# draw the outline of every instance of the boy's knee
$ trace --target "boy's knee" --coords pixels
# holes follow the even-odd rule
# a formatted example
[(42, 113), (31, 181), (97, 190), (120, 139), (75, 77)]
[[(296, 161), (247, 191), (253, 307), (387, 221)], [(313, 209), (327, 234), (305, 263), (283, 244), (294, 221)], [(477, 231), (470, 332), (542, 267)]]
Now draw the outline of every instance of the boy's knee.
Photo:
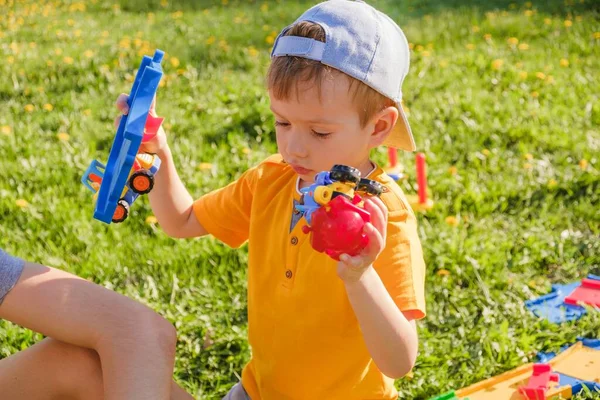
[(64, 343), (54, 339), (49, 338), (44, 340), (45, 352), (47, 352), (50, 359), (54, 360), (53, 364), (57, 377), (59, 389), (63, 396), (71, 398), (84, 399), (102, 399), (102, 372), (100, 360), (98, 355), (95, 351), (81, 347)]
[(158, 314), (154, 313), (153, 326), (153, 330), (155, 334), (158, 341), (158, 344), (165, 356), (174, 358), (176, 353), (177, 333), (175, 327), (167, 320)]

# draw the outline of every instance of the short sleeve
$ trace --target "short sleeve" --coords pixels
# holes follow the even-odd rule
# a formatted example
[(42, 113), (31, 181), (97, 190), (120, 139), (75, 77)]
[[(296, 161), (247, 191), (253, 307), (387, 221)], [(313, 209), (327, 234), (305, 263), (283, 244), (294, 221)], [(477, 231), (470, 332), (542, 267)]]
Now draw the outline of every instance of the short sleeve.
[(258, 171), (256, 167), (248, 170), (237, 180), (222, 188), (209, 193), (195, 201), (193, 208), (196, 217), (202, 226), (212, 235), (229, 246), (235, 248), (239, 247), (248, 240), (249, 234), (251, 209)]
[(16, 284), (22, 272), (24, 266), (24, 262), (23, 260), (12, 256), (6, 253), (0, 248), (0, 305), (6, 296)]
[(425, 317), (426, 313), (424, 288), (425, 284), (425, 264), (421, 244), (417, 232), (417, 221), (403, 194), (394, 190), (382, 195), (382, 199), (388, 208), (388, 220), (386, 246), (374, 264), (375, 269), (397, 306), (403, 313), (408, 314), (414, 319), (421, 319)]

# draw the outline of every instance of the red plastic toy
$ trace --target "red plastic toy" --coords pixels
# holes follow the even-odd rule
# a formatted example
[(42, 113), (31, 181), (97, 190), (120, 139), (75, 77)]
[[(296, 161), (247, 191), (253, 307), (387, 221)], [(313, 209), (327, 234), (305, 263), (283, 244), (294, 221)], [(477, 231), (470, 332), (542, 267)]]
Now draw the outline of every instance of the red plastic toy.
[(338, 196), (332, 200), (326, 205), (314, 211), (312, 215), (312, 226), (303, 226), (303, 232), (306, 233), (312, 232), (311, 239), (311, 245), (316, 251), (323, 252), (338, 261), (341, 254), (347, 254), (351, 256), (355, 256), (359, 254), (364, 247), (368, 244), (368, 237), (363, 232), (364, 225), (370, 221), (370, 215), (367, 211), (355, 205), (362, 200), (359, 196), (355, 196), (352, 202), (348, 201), (344, 196)]
[(548, 389), (548, 383), (553, 382), (559, 382), (559, 374), (553, 373), (551, 364), (534, 364), (532, 376), (530, 378), (527, 385), (519, 388), (520, 393), (531, 400), (546, 400), (546, 392)]
[(573, 305), (578, 305), (585, 304), (593, 306), (600, 307), (600, 281), (592, 279), (587, 278), (582, 280), (581, 286), (574, 290), (570, 295), (565, 298), (565, 303)]

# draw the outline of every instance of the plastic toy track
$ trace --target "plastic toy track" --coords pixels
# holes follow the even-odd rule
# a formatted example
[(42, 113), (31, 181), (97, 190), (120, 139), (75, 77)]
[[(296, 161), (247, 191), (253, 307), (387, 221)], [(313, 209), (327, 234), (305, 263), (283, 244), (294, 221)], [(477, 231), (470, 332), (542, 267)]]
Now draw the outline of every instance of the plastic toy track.
[(128, 216), (130, 208), (129, 204), (124, 200), (122, 199), (118, 201), (117, 206), (114, 213), (112, 218), (112, 222), (116, 223), (120, 223), (126, 220)]
[(141, 195), (149, 193), (153, 189), (154, 183), (154, 176), (150, 171), (146, 170), (139, 170), (132, 174), (129, 180), (129, 187), (136, 193)]
[(366, 193), (370, 195), (379, 196), (383, 191), (383, 185), (376, 181), (364, 178), (361, 178), (357, 186), (356, 191), (359, 192)]
[(330, 178), (335, 181), (344, 182), (350, 182), (355, 184), (359, 183), (361, 175), (359, 170), (355, 168), (343, 165), (336, 164), (332, 168), (330, 172)]

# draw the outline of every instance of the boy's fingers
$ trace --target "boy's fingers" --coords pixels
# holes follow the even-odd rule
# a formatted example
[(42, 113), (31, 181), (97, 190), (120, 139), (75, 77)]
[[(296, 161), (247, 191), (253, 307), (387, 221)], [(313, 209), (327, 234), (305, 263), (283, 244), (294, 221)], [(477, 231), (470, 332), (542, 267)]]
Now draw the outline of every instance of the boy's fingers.
[(379, 197), (375, 196), (373, 196), (370, 198), (375, 205), (380, 209), (385, 217), (385, 218), (387, 222), (387, 218), (388, 210), (386, 206), (383, 201)]
[(383, 245), (384, 240), (383, 235), (372, 223), (366, 223), (364, 229), (364, 231), (368, 238), (369, 242), (366, 249), (369, 253), (373, 252), (374, 253), (378, 253), (381, 249)]
[(382, 210), (376, 205), (375, 206), (374, 202), (370, 199), (365, 200), (365, 201), (365, 209), (370, 213), (371, 217), (371, 222), (379, 232), (385, 232), (387, 220)]
[(129, 97), (127, 94), (123, 93), (118, 96), (116, 103), (116, 106), (119, 111), (126, 115), (129, 111), (129, 107), (127, 103)]

